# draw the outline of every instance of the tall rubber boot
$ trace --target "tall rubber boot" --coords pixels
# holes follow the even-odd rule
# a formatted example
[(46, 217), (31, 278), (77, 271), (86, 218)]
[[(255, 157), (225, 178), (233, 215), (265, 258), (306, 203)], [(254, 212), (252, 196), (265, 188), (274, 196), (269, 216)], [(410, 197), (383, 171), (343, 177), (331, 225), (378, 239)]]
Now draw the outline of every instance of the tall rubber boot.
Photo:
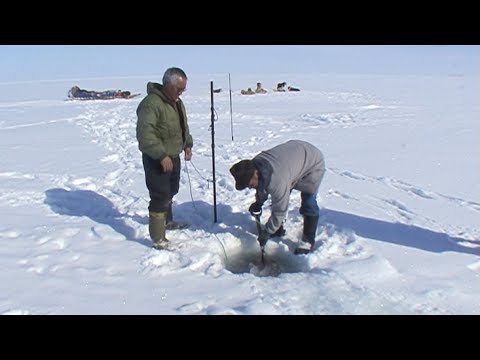
[(312, 249), (315, 243), (315, 239), (317, 227), (319, 219), (319, 215), (315, 216), (304, 216), (304, 222), (303, 235), (301, 240), (300, 240), (298, 248), (295, 250), (295, 254), (305, 254), (309, 253)]
[(172, 206), (172, 202), (170, 202), (169, 205), (167, 213), (166, 222), (166, 229), (169, 230), (178, 230), (188, 228), (190, 224), (183, 222), (178, 222), (173, 220)]
[(283, 225), (283, 223), (278, 230), (273, 234), (270, 235), (271, 238), (276, 237), (281, 237), (285, 235), (286, 234), (286, 230), (284, 229)]
[(172, 201), (170, 201), (169, 204), (167, 213), (166, 222), (167, 224), (173, 221), (172, 205)]
[(149, 212), (149, 233), (151, 238), (153, 242), (153, 247), (159, 250), (167, 248), (168, 244), (168, 241), (165, 236), (166, 226), (166, 222), (167, 212)]

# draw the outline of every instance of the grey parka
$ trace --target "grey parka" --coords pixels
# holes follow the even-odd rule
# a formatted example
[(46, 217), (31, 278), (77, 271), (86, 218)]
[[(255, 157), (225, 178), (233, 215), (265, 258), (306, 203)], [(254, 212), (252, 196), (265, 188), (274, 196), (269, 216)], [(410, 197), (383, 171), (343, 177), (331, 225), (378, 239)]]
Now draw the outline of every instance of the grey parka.
[(290, 140), (271, 149), (262, 152), (253, 158), (253, 162), (261, 175), (261, 179), (256, 194), (257, 202), (263, 204), (267, 199), (269, 194), (271, 197), (271, 215), (266, 224), (266, 228), (269, 233), (275, 233), (287, 216), (290, 194), (292, 189), (311, 194), (317, 193), (325, 172), (325, 164), (324, 157), (321, 151), (310, 143), (299, 140)]

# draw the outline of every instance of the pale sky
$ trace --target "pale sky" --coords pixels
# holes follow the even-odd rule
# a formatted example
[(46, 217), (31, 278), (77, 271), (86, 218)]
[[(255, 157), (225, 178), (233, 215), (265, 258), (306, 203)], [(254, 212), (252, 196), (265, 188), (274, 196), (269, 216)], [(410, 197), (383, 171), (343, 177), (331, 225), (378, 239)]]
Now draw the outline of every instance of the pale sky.
[(479, 73), (480, 53), (480, 46), (379, 45), (176, 45), (33, 45), (0, 45), (0, 81), (13, 81), (53, 79), (62, 79), (76, 77), (90, 77), (161, 74), (166, 67), (175, 65), (183, 68), (189, 73), (229, 73), (272, 74), (279, 73), (302, 74), (316, 73), (321, 74), (377, 74), (446, 75), (465, 76)]

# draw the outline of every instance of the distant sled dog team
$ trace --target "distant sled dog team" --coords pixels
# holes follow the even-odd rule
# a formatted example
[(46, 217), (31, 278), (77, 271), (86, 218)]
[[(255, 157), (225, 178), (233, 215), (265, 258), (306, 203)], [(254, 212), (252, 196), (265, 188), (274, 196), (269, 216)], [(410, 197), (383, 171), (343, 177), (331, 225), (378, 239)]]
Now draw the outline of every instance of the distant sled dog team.
[[(252, 90), (250, 87), (245, 90), (244, 89), (240, 90), (242, 95), (247, 95), (264, 94), (268, 92), (262, 85), (261, 82), (257, 82), (256, 90)], [(280, 82), (282, 83), (278, 83), (276, 87), (273, 91), (278, 92), (284, 92), (289, 91), (296, 92), (300, 91), (300, 89), (295, 87), (289, 86), (288, 87), (286, 82)]]

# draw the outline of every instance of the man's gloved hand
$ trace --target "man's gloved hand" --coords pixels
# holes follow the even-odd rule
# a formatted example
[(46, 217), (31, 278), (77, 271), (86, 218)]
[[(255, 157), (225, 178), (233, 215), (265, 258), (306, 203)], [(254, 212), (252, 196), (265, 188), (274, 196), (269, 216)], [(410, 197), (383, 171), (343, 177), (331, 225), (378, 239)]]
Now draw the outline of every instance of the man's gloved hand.
[(260, 216), (262, 213), (262, 207), (259, 203), (255, 202), (256, 203), (251, 204), (249, 208), (249, 212), (250, 212), (252, 216)]
[(257, 239), (261, 247), (265, 246), (267, 242), (271, 235), (270, 234), (265, 228), (262, 224), (260, 231), (260, 234), (259, 234)]

